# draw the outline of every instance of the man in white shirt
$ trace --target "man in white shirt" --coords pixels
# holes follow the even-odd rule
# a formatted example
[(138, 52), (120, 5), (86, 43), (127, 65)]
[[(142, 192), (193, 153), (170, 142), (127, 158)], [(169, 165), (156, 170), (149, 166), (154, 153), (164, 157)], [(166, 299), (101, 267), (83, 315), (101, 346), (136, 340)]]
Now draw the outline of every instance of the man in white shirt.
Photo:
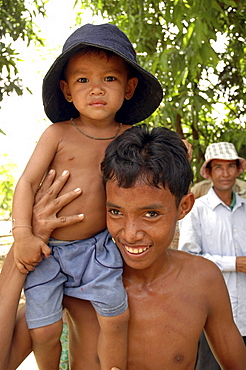
[[(198, 198), (208, 193), (209, 189), (213, 186), (211, 179), (205, 179), (207, 180), (203, 180), (195, 184), (191, 187), (191, 192), (194, 194), (195, 198)], [(246, 198), (246, 181), (245, 181), (241, 179), (237, 178), (233, 187), (233, 191), (237, 193), (238, 193), (239, 196), (243, 198)]]
[[(221, 270), (228, 288), (229, 293), (232, 306), (234, 319), (243, 338), (246, 344), (246, 199), (241, 198), (232, 189), (236, 181), (236, 177), (246, 169), (246, 160), (238, 156), (233, 144), (226, 142), (212, 144), (208, 146), (205, 155), (205, 161), (201, 169), (201, 174), (204, 178), (212, 180), (213, 186), (208, 193), (195, 201), (195, 205), (191, 211), (179, 224), (180, 230), (179, 249), (193, 254), (200, 255), (216, 263)], [(207, 344), (204, 334), (201, 338), (199, 346), (196, 370), (216, 370), (220, 368), (213, 356)]]

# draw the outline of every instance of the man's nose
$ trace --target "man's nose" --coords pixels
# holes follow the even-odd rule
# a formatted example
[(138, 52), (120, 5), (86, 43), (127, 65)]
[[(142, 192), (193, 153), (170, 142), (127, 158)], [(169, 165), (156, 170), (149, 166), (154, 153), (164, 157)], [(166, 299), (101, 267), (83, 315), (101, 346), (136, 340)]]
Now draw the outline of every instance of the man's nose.
[(229, 176), (230, 175), (230, 171), (229, 168), (225, 167), (226, 168), (222, 168), (222, 172), (223, 176)]
[(142, 240), (144, 232), (143, 231), (141, 228), (139, 223), (134, 221), (130, 221), (130, 220), (126, 222), (125, 223), (123, 231), (123, 236), (126, 242), (130, 244), (133, 244), (141, 240)]

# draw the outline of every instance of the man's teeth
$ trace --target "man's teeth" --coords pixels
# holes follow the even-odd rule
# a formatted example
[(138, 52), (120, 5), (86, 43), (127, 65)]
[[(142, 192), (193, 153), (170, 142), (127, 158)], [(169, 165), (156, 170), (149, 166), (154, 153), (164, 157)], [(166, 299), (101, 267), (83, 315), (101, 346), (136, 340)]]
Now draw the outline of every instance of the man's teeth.
[(129, 253), (136, 254), (140, 254), (146, 251), (149, 247), (139, 248), (133, 248), (125, 246), (125, 248)]

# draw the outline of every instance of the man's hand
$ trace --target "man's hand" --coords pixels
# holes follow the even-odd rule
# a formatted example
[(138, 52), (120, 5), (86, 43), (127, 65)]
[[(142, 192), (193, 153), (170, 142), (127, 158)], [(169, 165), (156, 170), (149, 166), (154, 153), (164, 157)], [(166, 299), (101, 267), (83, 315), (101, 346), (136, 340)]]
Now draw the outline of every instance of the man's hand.
[(57, 217), (57, 213), (66, 205), (83, 193), (80, 187), (74, 190), (60, 196), (57, 196), (65, 184), (69, 177), (69, 171), (64, 171), (54, 182), (55, 175), (55, 171), (51, 170), (47, 175), (41, 187), (37, 193), (35, 199), (35, 204), (33, 210), (33, 220), (32, 222), (34, 235), (42, 239), (46, 243), (48, 242), (50, 235), (54, 229), (77, 223), (83, 220), (84, 216), (83, 214), (68, 216)]
[(238, 256), (240, 257), (236, 257), (236, 271), (239, 272), (246, 273), (246, 256)]

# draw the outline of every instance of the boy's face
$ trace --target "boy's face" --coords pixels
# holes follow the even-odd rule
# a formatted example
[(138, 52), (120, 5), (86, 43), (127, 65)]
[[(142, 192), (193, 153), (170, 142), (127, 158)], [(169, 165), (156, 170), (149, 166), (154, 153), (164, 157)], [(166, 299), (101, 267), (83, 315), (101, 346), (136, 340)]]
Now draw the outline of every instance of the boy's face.
[(135, 269), (144, 269), (159, 263), (162, 259), (165, 251), (170, 244), (174, 236), (177, 220), (182, 218), (189, 212), (192, 207), (194, 200), (193, 194), (189, 193), (183, 197), (178, 207), (176, 205), (176, 198), (169, 190), (162, 187), (158, 188), (141, 183), (137, 184), (133, 187), (129, 188), (123, 188), (118, 186), (116, 181), (109, 181), (106, 185), (106, 192), (107, 200), (106, 204), (107, 216), (107, 226), (119, 249), (126, 264)]
[(66, 70), (66, 81), (62, 80), (60, 83), (61, 88), (67, 101), (72, 102), (76, 108), (80, 113), (80, 117), (95, 120), (101, 120), (114, 119), (116, 113), (123, 104), (124, 99), (131, 99), (138, 81), (136, 77), (129, 79), (126, 66), (121, 57), (114, 56), (107, 58), (103, 51), (98, 54), (92, 52), (85, 54), (79, 52), (70, 58)]

